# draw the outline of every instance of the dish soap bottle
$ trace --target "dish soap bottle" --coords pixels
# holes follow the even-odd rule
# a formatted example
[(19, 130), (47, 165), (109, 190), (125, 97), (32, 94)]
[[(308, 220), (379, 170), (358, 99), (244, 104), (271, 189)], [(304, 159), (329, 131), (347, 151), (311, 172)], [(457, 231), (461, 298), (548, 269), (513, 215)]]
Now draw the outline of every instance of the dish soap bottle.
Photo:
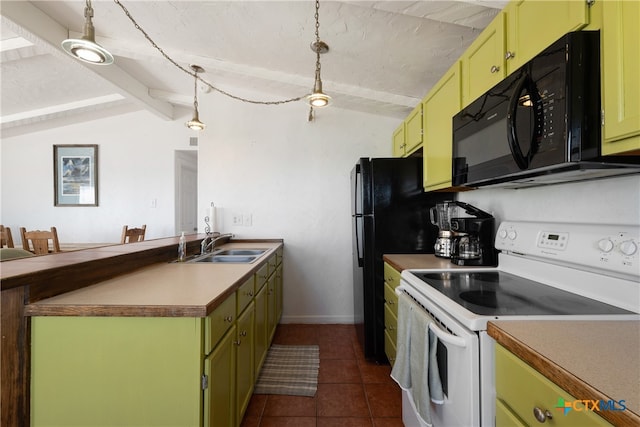
[(185, 261), (186, 257), (186, 240), (184, 231), (183, 230), (179, 239), (178, 250), (178, 261), (181, 262)]

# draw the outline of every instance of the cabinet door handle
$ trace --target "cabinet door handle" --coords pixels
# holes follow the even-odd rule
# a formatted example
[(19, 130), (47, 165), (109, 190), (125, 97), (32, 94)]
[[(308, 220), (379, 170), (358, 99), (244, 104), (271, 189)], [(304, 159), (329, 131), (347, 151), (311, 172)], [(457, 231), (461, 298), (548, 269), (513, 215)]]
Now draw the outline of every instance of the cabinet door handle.
[(496, 73), (500, 71), (500, 67), (494, 65), (494, 66), (491, 67), (490, 70), (491, 73)]
[(543, 423), (548, 419), (552, 419), (553, 417), (551, 413), (547, 410), (543, 410), (537, 407), (533, 407), (533, 412), (534, 416), (538, 422)]
[(238, 341), (234, 341), (234, 345), (235, 344), (238, 346), (242, 345), (241, 344), (241, 340), (236, 340)]
[(511, 59), (515, 57), (515, 52), (507, 51), (505, 55), (505, 59), (507, 60)]
[(226, 316), (224, 319), (224, 321), (226, 321), (230, 323), (233, 321), (233, 317), (231, 316)]

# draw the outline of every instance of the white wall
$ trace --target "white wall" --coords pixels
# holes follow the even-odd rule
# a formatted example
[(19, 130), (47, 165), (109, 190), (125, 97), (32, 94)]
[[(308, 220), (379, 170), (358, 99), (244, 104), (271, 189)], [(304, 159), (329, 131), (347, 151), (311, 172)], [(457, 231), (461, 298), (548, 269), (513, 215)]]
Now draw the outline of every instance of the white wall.
[[(391, 133), (400, 120), (352, 112), (332, 107), (317, 111), (315, 122), (307, 122), (308, 107), (301, 102), (280, 106), (256, 106), (231, 100), (213, 93), (199, 98), (200, 117), (209, 127), (199, 135), (198, 158), (199, 230), (204, 231), (203, 218), (211, 201), (221, 208), (219, 218), (224, 232), (232, 232), (239, 238), (283, 238), (285, 243), (284, 281), (285, 285), (284, 322), (353, 322), (350, 200), (349, 171), (361, 156), (379, 157), (391, 155)], [(174, 150), (189, 149), (189, 137), (197, 135), (185, 127), (186, 116), (166, 123), (144, 111), (2, 139), (2, 201), (0, 222), (17, 231), (18, 227), (47, 228), (56, 224), (62, 242), (118, 242), (122, 224), (147, 224), (148, 238), (174, 235)], [(53, 207), (53, 144), (99, 144), (99, 207)], [(252, 214), (252, 227), (232, 227), (231, 216), (235, 212)], [(157, 208), (150, 208), (152, 198), (157, 199)], [(263, 100), (265, 95), (245, 94)]]
[(503, 220), (614, 224), (631, 224), (640, 225), (640, 174), (631, 176), (521, 189), (480, 189), (459, 194), (459, 199), (493, 214), (496, 218), (496, 225)]
[[(307, 122), (308, 107), (297, 103), (281, 106), (255, 106), (217, 97), (200, 100), (201, 117), (209, 126), (199, 139), (199, 213), (203, 218), (211, 201), (219, 207), (218, 220), (220, 231), (233, 233), (238, 237), (283, 238), (285, 243), (284, 264), (284, 322), (330, 323), (331, 322), (351, 323), (353, 318), (350, 199), (350, 171), (359, 157), (391, 156), (391, 132), (398, 125), (398, 120), (350, 112), (333, 107), (317, 110), (315, 122)], [(252, 226), (233, 226), (233, 213), (252, 215)], [(202, 231), (204, 222), (198, 223)]]
[[(0, 223), (11, 228), (16, 242), (20, 246), (19, 227), (23, 226), (29, 229), (46, 229), (56, 225), (61, 243), (119, 243), (123, 224), (135, 226), (147, 223), (147, 239), (175, 235), (174, 190), (174, 150), (189, 150), (189, 138), (194, 133), (177, 122), (166, 122), (146, 112), (135, 112), (117, 116), (1, 139), (2, 190)], [(53, 144), (98, 144), (98, 165), (99, 207), (54, 207), (53, 180)], [(151, 208), (151, 199), (157, 199), (157, 208)]]

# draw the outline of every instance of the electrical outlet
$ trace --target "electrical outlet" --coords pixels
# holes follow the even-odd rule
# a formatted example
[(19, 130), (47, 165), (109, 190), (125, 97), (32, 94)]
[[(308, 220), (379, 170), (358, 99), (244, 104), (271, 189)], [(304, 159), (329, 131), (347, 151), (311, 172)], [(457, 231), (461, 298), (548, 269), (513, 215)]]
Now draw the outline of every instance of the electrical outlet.
[(252, 226), (252, 214), (244, 214), (243, 217), (243, 225), (246, 226)]
[(233, 216), (233, 225), (236, 226), (242, 226), (243, 224), (243, 216), (242, 214), (234, 213)]

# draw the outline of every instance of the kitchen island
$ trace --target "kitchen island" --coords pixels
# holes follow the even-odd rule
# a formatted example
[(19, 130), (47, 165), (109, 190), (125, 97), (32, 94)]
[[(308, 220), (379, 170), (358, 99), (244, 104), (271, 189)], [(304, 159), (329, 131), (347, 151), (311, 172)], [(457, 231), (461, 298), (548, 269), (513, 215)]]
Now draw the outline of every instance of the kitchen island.
[[(174, 237), (124, 245), (115, 245), (73, 252), (21, 259), (2, 263), (2, 412), (3, 424), (19, 426), (35, 425), (29, 421), (31, 403), (38, 404), (30, 394), (30, 385), (39, 380), (30, 378), (31, 352), (31, 319), (52, 319), (50, 324), (83, 318), (90, 322), (97, 322), (106, 320), (136, 322), (152, 321), (152, 328), (158, 328), (160, 323), (173, 320), (172, 327), (166, 330), (166, 335), (181, 337), (174, 325), (192, 323), (188, 328), (192, 340), (197, 338), (196, 327), (211, 340), (221, 337), (211, 333), (216, 311), (221, 305), (236, 310), (236, 295), (242, 288), (243, 296), (253, 292), (254, 278), (264, 291), (258, 303), (245, 296), (238, 303), (261, 307), (260, 315), (266, 316), (267, 303), (271, 307), (268, 320), (270, 325), (277, 323), (276, 310), (281, 313), (282, 305), (272, 287), (282, 287), (282, 266), (277, 264), (282, 260), (282, 240), (251, 240), (235, 241), (226, 247), (265, 248), (266, 252), (253, 263), (230, 265), (169, 263), (176, 259), (178, 238)], [(187, 254), (199, 253), (200, 242), (205, 235), (189, 235), (187, 239)], [(184, 346), (167, 344), (164, 340), (165, 351), (177, 351)], [(201, 359), (205, 344), (200, 340), (201, 349), (189, 350)], [(74, 356), (73, 346), (66, 346), (66, 351)], [(152, 346), (146, 360), (153, 361)], [(191, 417), (202, 418), (201, 410)], [(64, 342), (58, 342), (56, 346), (65, 348)], [(123, 329), (126, 333), (130, 332), (130, 325)], [(201, 371), (203, 364), (199, 362), (197, 370)], [(164, 337), (165, 328), (160, 327), (161, 332)], [(161, 375), (165, 367), (154, 376)]]

